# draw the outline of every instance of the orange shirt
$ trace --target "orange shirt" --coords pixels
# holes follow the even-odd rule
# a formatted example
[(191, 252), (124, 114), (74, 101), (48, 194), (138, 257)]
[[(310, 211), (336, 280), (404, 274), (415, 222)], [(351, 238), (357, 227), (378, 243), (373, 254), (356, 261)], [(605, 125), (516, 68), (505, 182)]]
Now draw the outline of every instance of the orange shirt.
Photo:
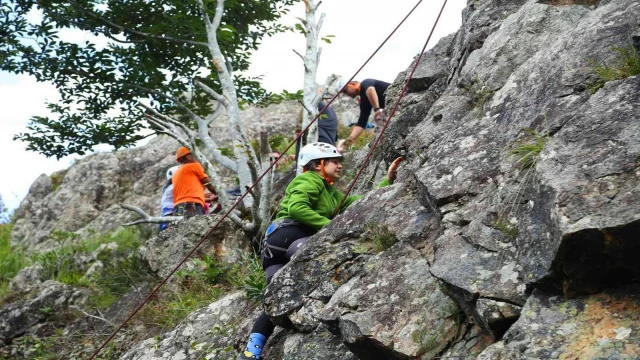
[(172, 178), (174, 199), (174, 206), (179, 205), (177, 204), (190, 202), (199, 203), (204, 207), (204, 198), (205, 188), (201, 181), (203, 179), (207, 176), (203, 168), (200, 163), (195, 162), (193, 163), (183, 164), (174, 174)]

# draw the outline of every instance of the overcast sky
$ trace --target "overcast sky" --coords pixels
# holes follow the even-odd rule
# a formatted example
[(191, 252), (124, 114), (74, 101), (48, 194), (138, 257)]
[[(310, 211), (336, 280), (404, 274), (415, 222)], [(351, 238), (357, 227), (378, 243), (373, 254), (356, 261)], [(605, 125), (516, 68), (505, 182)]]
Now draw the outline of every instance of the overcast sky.
[[(0, 192), (8, 208), (15, 208), (26, 195), (31, 184), (42, 173), (48, 174), (68, 167), (77, 156), (72, 156), (58, 161), (33, 152), (26, 152), (24, 143), (12, 141), (13, 135), (25, 131), (30, 116), (47, 116), (46, 101), (57, 101), (58, 95), (52, 84), (38, 83), (33, 77), (0, 72), (0, 106), (1, 112), (0, 150), (3, 155), (3, 170), (0, 179)], [(330, 44), (321, 43), (323, 48), (318, 71), (318, 82), (323, 83), (327, 76), (333, 73), (349, 77), (353, 74), (415, 4), (415, 0), (324, 0), (319, 10), (327, 14), (320, 34), (335, 36)], [(442, 0), (425, 0), (396, 34), (355, 79), (373, 78), (390, 82), (394, 80), (397, 74), (407, 68), (413, 58), (421, 49), (442, 4)], [(305, 39), (301, 34), (280, 34), (263, 41), (261, 47), (253, 56), (249, 75), (264, 75), (263, 86), (271, 92), (296, 91), (303, 87), (303, 68), (301, 59), (292, 52), (293, 47), (303, 54)], [(457, 30), (461, 23), (461, 12), (466, 4), (466, 0), (449, 0), (429, 46), (435, 45), (439, 39)], [(296, 17), (304, 17), (304, 5), (298, 3), (282, 22), (293, 26)], [(66, 32), (60, 36), (67, 40), (72, 39), (83, 41), (94, 37), (80, 32)]]

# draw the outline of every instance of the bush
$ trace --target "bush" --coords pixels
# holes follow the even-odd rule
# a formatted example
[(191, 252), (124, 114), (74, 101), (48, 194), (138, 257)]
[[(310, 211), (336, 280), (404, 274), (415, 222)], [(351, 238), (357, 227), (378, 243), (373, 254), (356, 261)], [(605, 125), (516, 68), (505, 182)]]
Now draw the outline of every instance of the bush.
[(258, 256), (254, 254), (251, 255), (241, 254), (241, 260), (238, 264), (234, 264), (226, 278), (230, 284), (236, 288), (244, 290), (248, 298), (255, 302), (258, 302), (262, 301), (264, 292), (267, 286), (265, 274)]
[(494, 94), (495, 91), (488, 87), (482, 84), (479, 79), (472, 80), (474, 81), (463, 86), (465, 90), (467, 90), (470, 100), (470, 105), (476, 110), (476, 114), (478, 118), (482, 118), (484, 114), (485, 106), (490, 97)]
[[(135, 255), (135, 251), (141, 244), (139, 231), (129, 228), (113, 233), (95, 235), (84, 241), (77, 241), (78, 235), (71, 232), (55, 231), (49, 237), (59, 244), (55, 249), (45, 252), (28, 256), (21, 250), (11, 249), (9, 237), (12, 225), (0, 225), (0, 300), (8, 296), (8, 285), (11, 279), (23, 268), (37, 262), (42, 266), (43, 280), (55, 280), (65, 284), (88, 287), (92, 290), (91, 302), (98, 308), (105, 308), (109, 306), (118, 298), (130, 290), (133, 285), (147, 275), (143, 265)], [(103, 264), (102, 270), (89, 279), (84, 276), (88, 267), (77, 260), (83, 256), (89, 255), (102, 245), (113, 242), (118, 245), (117, 249), (101, 252), (98, 258)]]
[(619, 80), (639, 74), (640, 74), (640, 56), (635, 48), (631, 45), (624, 47), (614, 47), (613, 50), (616, 51), (619, 55), (615, 62), (610, 65), (599, 63), (594, 60), (591, 61), (592, 69), (596, 76), (596, 80), (591, 83), (588, 87), (592, 95), (605, 85), (605, 83), (610, 81)]
[(219, 298), (226, 291), (224, 282), (227, 268), (211, 257), (206, 255), (199, 259), (190, 260), (197, 266), (192, 270), (181, 270), (176, 273), (176, 281), (172, 290), (163, 288), (157, 297), (144, 307), (138, 320), (144, 323), (162, 327), (173, 327), (191, 313), (205, 306)]

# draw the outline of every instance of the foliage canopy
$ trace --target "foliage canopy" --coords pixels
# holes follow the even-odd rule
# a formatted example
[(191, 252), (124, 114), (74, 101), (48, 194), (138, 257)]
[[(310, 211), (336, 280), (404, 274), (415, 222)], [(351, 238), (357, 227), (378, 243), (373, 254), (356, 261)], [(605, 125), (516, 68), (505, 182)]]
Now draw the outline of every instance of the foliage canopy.
[[(205, 25), (196, 0), (6, 0), (0, 5), (0, 69), (11, 73), (34, 75), (38, 81), (53, 82), (60, 94), (60, 101), (48, 104), (52, 117), (32, 117), (27, 132), (16, 135), (14, 139), (25, 141), (28, 149), (59, 158), (71, 154), (84, 154), (98, 144), (109, 144), (117, 148), (130, 146), (143, 137), (139, 133), (146, 125), (141, 119), (143, 112), (136, 104), (139, 98), (150, 98), (161, 112), (181, 115), (183, 111), (158, 94), (165, 94), (179, 99), (199, 115), (212, 113), (211, 99), (192, 85), (194, 80), (198, 80), (219, 91), (220, 83), (209, 53)], [(229, 66), (238, 74), (248, 69), (251, 52), (257, 48), (263, 38), (290, 29), (275, 23), (296, 0), (227, 0), (222, 23), (217, 32), (219, 44)], [(268, 95), (257, 79), (234, 75), (238, 95), (244, 102), (261, 102)], [(208, 16), (214, 16), (217, 1), (203, 0)], [(69, 34), (78, 34), (77, 29), (84, 32), (85, 41), (71, 41)]]

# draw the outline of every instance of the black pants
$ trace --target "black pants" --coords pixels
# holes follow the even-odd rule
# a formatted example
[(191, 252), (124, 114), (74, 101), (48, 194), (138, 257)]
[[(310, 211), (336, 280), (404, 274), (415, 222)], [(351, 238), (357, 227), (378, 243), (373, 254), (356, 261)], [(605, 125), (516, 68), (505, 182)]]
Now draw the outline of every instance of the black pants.
[[(288, 251), (270, 248), (271, 257), (262, 256), (262, 264), (267, 280), (267, 284), (269, 284), (274, 274), (289, 261), (300, 245), (307, 240), (305, 239), (318, 231), (302, 224), (296, 224), (279, 228), (267, 237), (267, 243), (287, 250)], [(254, 324), (251, 333), (260, 333), (269, 339), (275, 328), (275, 326), (267, 315), (263, 312), (258, 318)]]

